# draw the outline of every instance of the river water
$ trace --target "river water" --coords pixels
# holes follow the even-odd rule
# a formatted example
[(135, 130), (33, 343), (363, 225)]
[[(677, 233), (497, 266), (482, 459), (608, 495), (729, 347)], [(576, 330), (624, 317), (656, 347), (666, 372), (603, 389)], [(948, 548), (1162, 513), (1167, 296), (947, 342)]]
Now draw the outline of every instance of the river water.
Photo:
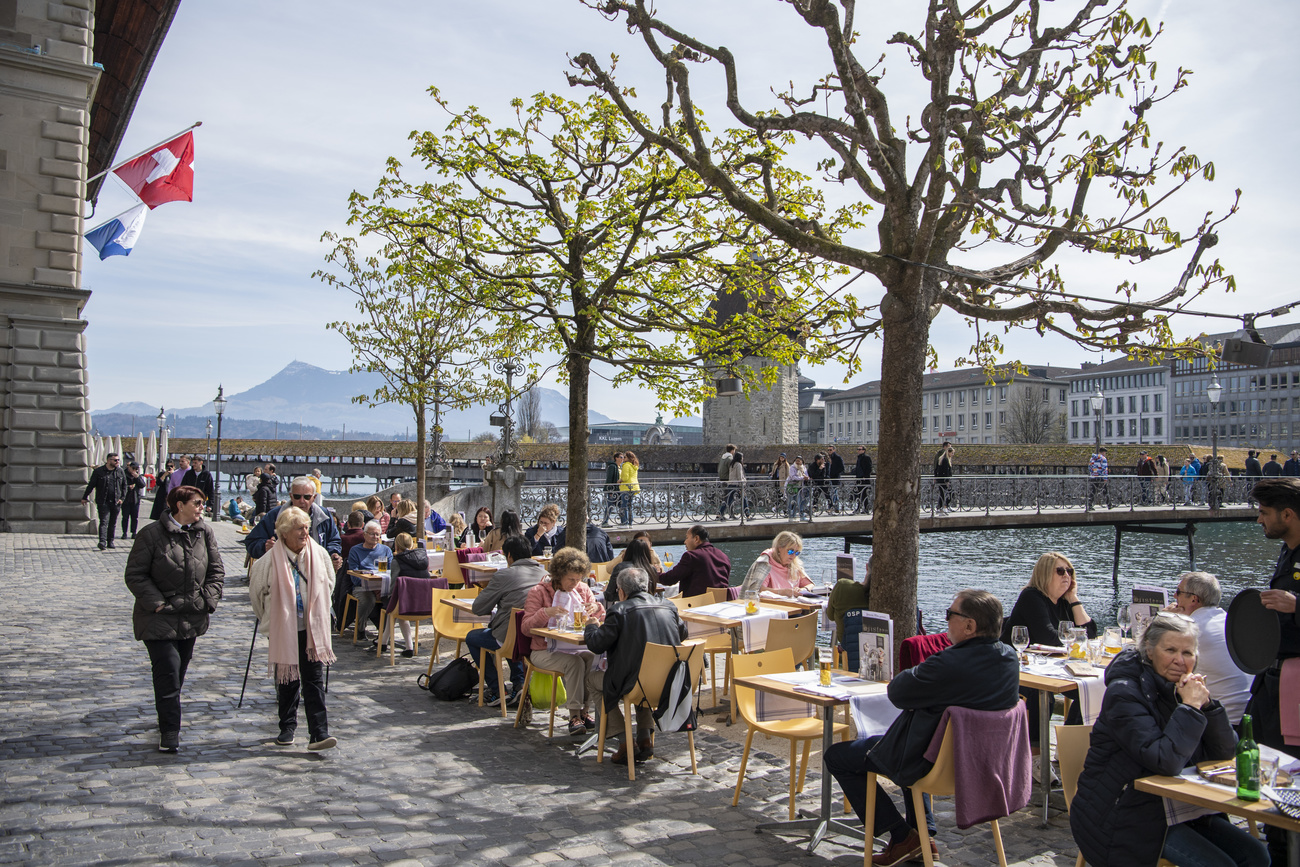
[[(1079, 527), (1073, 528), (976, 531), (921, 534), (918, 593), (927, 631), (944, 630), (943, 615), (956, 592), (963, 588), (981, 588), (996, 594), (1009, 612), (1040, 554), (1054, 550), (1065, 554), (1076, 567), (1080, 599), (1099, 626), (1114, 625), (1116, 608), (1121, 600), (1127, 603), (1134, 583), (1166, 587), (1171, 597), (1179, 574), (1190, 569), (1185, 536), (1126, 533), (1122, 539), (1118, 592), (1112, 584), (1114, 528)], [(1261, 527), (1251, 522), (1199, 524), (1195, 537), (1197, 568), (1217, 575), (1223, 588), (1225, 609), (1240, 588), (1267, 586), (1281, 543), (1264, 538)], [(803, 560), (810, 575), (817, 583), (830, 579), (837, 554), (843, 553), (843, 540), (839, 537), (805, 539)], [(769, 543), (725, 542), (718, 545), (732, 560), (732, 585), (739, 584), (753, 561)], [(870, 545), (855, 545), (852, 552), (858, 557), (858, 575), (870, 553)], [(681, 557), (683, 546), (659, 546), (655, 550)], [(875, 574), (873, 581), (887, 581), (887, 576)]]

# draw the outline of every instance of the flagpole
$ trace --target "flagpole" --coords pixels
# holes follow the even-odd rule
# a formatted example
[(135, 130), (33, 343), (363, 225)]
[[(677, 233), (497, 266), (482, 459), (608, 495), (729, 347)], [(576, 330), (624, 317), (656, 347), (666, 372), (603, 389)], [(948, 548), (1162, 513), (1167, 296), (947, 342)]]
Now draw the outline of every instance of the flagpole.
[(186, 128), (159, 141), (150, 146), (91, 177), (87, 179), (86, 183), (89, 184), (95, 180), (148, 153), (152, 151), (161, 145), (171, 141), (188, 132), (202, 125), (202, 121), (199, 121)]

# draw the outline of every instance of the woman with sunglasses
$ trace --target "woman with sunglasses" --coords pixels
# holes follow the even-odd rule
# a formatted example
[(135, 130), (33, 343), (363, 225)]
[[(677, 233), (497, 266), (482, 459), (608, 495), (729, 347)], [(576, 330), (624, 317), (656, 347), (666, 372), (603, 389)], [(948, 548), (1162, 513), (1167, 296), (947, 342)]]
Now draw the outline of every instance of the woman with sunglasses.
[[(1071, 621), (1086, 631), (1089, 639), (1097, 637), (1097, 628), (1078, 596), (1075, 569), (1067, 557), (1057, 552), (1047, 552), (1039, 558), (1033, 570), (1030, 581), (1021, 592), (1009, 616), (1004, 620), (1001, 638), (1009, 646), (1014, 626), (1027, 626), (1031, 644), (1063, 646), (1057, 629), (1061, 621)], [(1038, 691), (1030, 689), (1021, 689), (1021, 694), (1026, 698), (1031, 742), (1036, 752), (1039, 733)], [(1083, 724), (1079, 702), (1073, 702), (1066, 724)], [(1038, 773), (1038, 764), (1034, 763), (1034, 772)]]
[(770, 548), (761, 553), (750, 568), (742, 584), (742, 594), (766, 590), (792, 597), (797, 595), (800, 589), (813, 583), (806, 573), (800, 558), (803, 546), (802, 537), (788, 529), (777, 534)]

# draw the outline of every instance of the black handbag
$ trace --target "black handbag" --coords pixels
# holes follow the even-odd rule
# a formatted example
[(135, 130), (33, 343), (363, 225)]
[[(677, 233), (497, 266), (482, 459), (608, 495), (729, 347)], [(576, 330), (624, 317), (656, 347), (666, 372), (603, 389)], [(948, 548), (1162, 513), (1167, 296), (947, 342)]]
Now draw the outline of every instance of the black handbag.
[(444, 701), (460, 700), (477, 687), (478, 679), (478, 670), (467, 657), (462, 656), (455, 659), (430, 677), (422, 674), (416, 680), (420, 687), (429, 691), (434, 697)]

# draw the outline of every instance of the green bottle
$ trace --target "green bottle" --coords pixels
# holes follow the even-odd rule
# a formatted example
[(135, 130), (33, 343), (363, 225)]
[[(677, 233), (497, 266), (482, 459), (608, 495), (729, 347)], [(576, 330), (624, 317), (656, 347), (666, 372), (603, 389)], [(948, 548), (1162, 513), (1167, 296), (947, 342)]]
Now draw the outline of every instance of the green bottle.
[(1237, 798), (1247, 801), (1258, 801), (1260, 797), (1259, 749), (1253, 738), (1251, 716), (1244, 715), (1242, 721), (1242, 737), (1237, 745), (1236, 760)]

